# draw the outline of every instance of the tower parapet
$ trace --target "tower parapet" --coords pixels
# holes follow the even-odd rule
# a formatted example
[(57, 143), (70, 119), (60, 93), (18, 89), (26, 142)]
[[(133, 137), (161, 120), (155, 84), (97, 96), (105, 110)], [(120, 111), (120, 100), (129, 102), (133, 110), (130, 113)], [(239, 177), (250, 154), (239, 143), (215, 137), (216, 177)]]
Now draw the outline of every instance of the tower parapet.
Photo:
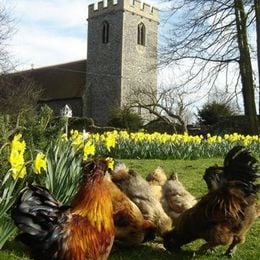
[(155, 7), (145, 3), (139, 0), (104, 0), (97, 3), (98, 4), (93, 4), (89, 5), (88, 14), (88, 19), (90, 19), (94, 17), (106, 14), (111, 12), (122, 11), (126, 11), (131, 12), (134, 14), (136, 14), (154, 21), (159, 22), (159, 9)]

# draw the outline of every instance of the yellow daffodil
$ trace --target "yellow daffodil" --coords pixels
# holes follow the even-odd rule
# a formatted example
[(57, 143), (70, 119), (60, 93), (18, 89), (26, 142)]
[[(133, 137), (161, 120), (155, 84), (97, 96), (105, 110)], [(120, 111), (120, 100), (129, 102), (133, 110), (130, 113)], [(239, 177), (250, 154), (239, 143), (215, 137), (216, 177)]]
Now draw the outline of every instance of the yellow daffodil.
[(63, 133), (60, 137), (62, 141), (67, 141), (68, 140), (67, 135), (66, 133)]
[(106, 160), (108, 164), (108, 168), (112, 170), (114, 169), (114, 159), (110, 157), (107, 157)]
[(116, 143), (116, 139), (114, 135), (112, 134), (108, 134), (108, 135), (105, 139), (105, 145), (109, 152), (110, 150), (111, 152), (111, 148), (115, 148)]
[(47, 169), (47, 162), (46, 158), (44, 154), (40, 152), (40, 153), (37, 154), (35, 159), (33, 163), (33, 169), (36, 174), (40, 174), (42, 169), (46, 171)]
[(95, 155), (95, 150), (96, 152), (95, 145), (90, 141), (89, 141), (85, 143), (83, 150), (83, 159), (86, 160), (89, 156), (93, 155), (91, 156)]
[(84, 140), (83, 133), (78, 132), (80, 131), (75, 130), (71, 130), (71, 135), (70, 139), (72, 140), (72, 144), (74, 148), (78, 150), (78, 149), (82, 149), (84, 144)]
[(15, 135), (11, 144), (11, 149), (14, 150), (18, 151), (22, 153), (24, 153), (26, 146), (26, 144), (24, 140), (21, 141), (22, 135), (20, 134), (16, 134), (18, 135)]
[(140, 154), (150, 157), (151, 155), (156, 156), (156, 152), (153, 150), (164, 151), (164, 147), (166, 152), (176, 149), (181, 149), (185, 150), (189, 145), (189, 153), (193, 153), (195, 156), (196, 151), (202, 154), (204, 150), (212, 147), (217, 148), (218, 144), (225, 145), (234, 143), (243, 144), (246, 146), (259, 144), (260, 140), (259, 136), (246, 136), (236, 133), (221, 135), (214, 135), (209, 133), (205, 135), (189, 135), (188, 133), (180, 134), (172, 134), (155, 132), (151, 133), (146, 133), (145, 131), (133, 132), (129, 133), (126, 131), (116, 131), (104, 132), (103, 134), (95, 133), (81, 133), (77, 131), (71, 131), (71, 138), (73, 145), (84, 150), (84, 158), (94, 155), (99, 148), (105, 146), (108, 151), (110, 152), (112, 148), (117, 148), (124, 153), (124, 150), (129, 151), (127, 156), (131, 156), (131, 150), (137, 157), (140, 149)]
[(24, 158), (24, 154), (26, 146), (25, 141), (20, 139), (22, 138), (22, 135), (20, 134), (16, 134), (18, 135), (15, 135), (11, 144), (11, 152), (9, 157), (9, 161), (11, 165), (12, 176), (15, 180), (18, 178), (24, 178), (26, 174), (26, 171)]
[(15, 165), (17, 166), (12, 167), (12, 176), (14, 180), (18, 179), (19, 178), (23, 179), (26, 175), (27, 174), (26, 170), (25, 165)]

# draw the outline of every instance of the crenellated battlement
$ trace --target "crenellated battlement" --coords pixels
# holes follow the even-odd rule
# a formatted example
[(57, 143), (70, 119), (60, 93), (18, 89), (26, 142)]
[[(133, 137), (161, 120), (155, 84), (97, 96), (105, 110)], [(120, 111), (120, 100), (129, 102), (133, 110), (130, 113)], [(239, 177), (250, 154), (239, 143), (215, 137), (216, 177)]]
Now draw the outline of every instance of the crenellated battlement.
[(159, 20), (159, 9), (148, 4), (140, 0), (104, 0), (93, 4), (89, 5), (88, 9), (89, 13), (88, 17), (90, 18), (112, 12), (119, 11), (128, 11), (141, 16), (158, 22)]

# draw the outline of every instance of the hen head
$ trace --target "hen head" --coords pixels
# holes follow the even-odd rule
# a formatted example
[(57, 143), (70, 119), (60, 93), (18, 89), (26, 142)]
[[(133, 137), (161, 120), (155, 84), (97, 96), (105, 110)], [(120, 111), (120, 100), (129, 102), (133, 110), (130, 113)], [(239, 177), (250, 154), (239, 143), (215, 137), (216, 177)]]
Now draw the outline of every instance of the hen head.
[(93, 180), (99, 177), (104, 177), (108, 169), (108, 162), (104, 159), (93, 159), (89, 160), (83, 161), (82, 165), (84, 176), (84, 178), (88, 180), (92, 179)]
[(149, 174), (148, 175), (146, 179), (149, 182), (157, 183), (158, 185), (163, 186), (165, 183), (167, 179), (167, 177), (162, 167), (158, 166), (154, 171)]
[(178, 240), (178, 235), (175, 229), (174, 229), (165, 233), (164, 232), (163, 239), (163, 244), (166, 250), (170, 251), (171, 252), (176, 252), (180, 251), (180, 247), (181, 245)]
[(220, 167), (216, 165), (211, 167), (210, 167), (206, 169), (204, 174), (203, 178), (205, 181), (207, 185), (209, 191), (212, 191), (217, 189), (220, 187), (222, 180), (223, 171), (223, 167)]

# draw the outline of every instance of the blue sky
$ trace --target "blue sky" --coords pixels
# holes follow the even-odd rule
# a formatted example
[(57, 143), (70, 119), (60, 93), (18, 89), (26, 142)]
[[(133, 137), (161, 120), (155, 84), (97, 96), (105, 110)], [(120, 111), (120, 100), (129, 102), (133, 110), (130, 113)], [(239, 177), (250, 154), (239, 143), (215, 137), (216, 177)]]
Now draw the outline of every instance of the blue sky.
[[(87, 27), (88, 5), (97, 1), (95, 0), (7, 0), (0, 0), (3, 3), (8, 7), (11, 15), (15, 20), (15, 27), (16, 31), (9, 43), (9, 50), (16, 64), (18, 64), (17, 69), (30, 69), (32, 65), (34, 68), (86, 58), (87, 48)], [(162, 7), (158, 0), (149, 0), (145, 2), (155, 5), (158, 8)]]

